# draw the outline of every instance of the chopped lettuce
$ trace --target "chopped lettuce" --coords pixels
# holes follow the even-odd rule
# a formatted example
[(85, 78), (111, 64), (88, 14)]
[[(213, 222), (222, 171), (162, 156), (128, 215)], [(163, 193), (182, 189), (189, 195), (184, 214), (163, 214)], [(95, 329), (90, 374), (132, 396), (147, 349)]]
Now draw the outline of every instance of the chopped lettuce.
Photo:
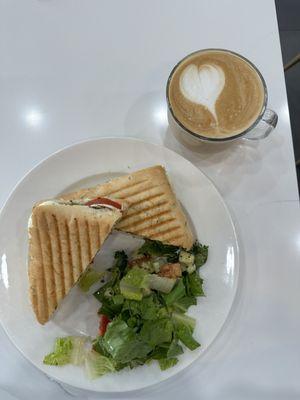
[(93, 340), (92, 345), (92, 349), (102, 355), (107, 357), (111, 357), (110, 356), (109, 352), (107, 352), (104, 346), (103, 341), (103, 336), (97, 336), (96, 339)]
[(193, 246), (191, 250), (191, 251), (194, 255), (194, 262), (197, 268), (198, 268), (205, 264), (207, 260), (208, 256), (208, 246), (200, 244), (198, 241), (196, 241)]
[(155, 274), (151, 274), (148, 278), (148, 284), (150, 289), (156, 290), (163, 293), (169, 293), (173, 288), (176, 282), (176, 279), (166, 278), (168, 277), (162, 277)]
[(118, 269), (120, 272), (120, 276), (121, 278), (124, 274), (127, 267), (128, 261), (128, 257), (125, 251), (117, 251), (114, 256), (115, 262), (113, 268)]
[(180, 312), (186, 312), (191, 305), (195, 305), (197, 304), (197, 300), (196, 297), (190, 296), (184, 296), (172, 304), (174, 308), (178, 310)]
[[(120, 280), (123, 276), (126, 270), (128, 261), (128, 257), (124, 251), (117, 251), (114, 256), (115, 261), (113, 266), (110, 271), (111, 271), (111, 275), (110, 280), (96, 291), (93, 295), (101, 302), (116, 294), (120, 294), (120, 290), (119, 283), (120, 285)], [(110, 296), (108, 295), (110, 291)]]
[(100, 301), (104, 300), (102, 299), (107, 299), (115, 294), (116, 294), (120, 293), (119, 282), (119, 278), (120, 274), (119, 270), (113, 270), (111, 271), (111, 275), (110, 280), (100, 287), (93, 295)]
[(170, 293), (163, 295), (164, 300), (167, 305), (172, 305), (172, 304), (180, 299), (185, 296), (186, 292), (185, 286), (183, 282), (182, 278), (180, 278), (175, 286)]
[(141, 340), (140, 336), (131, 328), (125, 322), (120, 319), (116, 319), (109, 324), (106, 332), (103, 339), (103, 345), (105, 349), (111, 356), (115, 361), (122, 363), (127, 363), (135, 359), (144, 358), (151, 350), (151, 346), (147, 343)]
[(161, 307), (154, 294), (144, 298), (143, 299), (140, 304), (140, 315), (141, 319), (146, 320), (144, 321), (151, 320), (156, 320), (158, 314)]
[(108, 318), (112, 320), (115, 316), (119, 315), (122, 308), (122, 303), (121, 305), (119, 294), (120, 296), (120, 271), (117, 269), (113, 269), (111, 272), (111, 279), (94, 293), (96, 299), (101, 302), (101, 307), (98, 313), (108, 316)]
[(87, 355), (85, 359), (85, 366), (87, 374), (87, 375), (90, 379), (94, 379), (101, 376), (105, 375), (106, 373), (113, 372), (116, 370), (113, 360), (105, 356), (104, 356), (93, 350), (91, 350)]
[(54, 365), (59, 366), (71, 363), (75, 365), (79, 365), (83, 363), (85, 355), (85, 346), (86, 340), (84, 337), (80, 337), (68, 336), (69, 337), (57, 338), (55, 342), (54, 351), (44, 357), (43, 363), (49, 365)]
[(191, 327), (182, 323), (180, 324), (178, 324), (176, 328), (176, 334), (177, 336), (183, 344), (191, 350), (195, 350), (196, 348), (200, 346), (200, 344), (194, 339), (192, 335), (192, 331)]
[(186, 291), (189, 296), (203, 296), (205, 295), (203, 289), (202, 284), (203, 286), (203, 280), (196, 271), (194, 273), (186, 275), (185, 277), (185, 281)]
[(147, 283), (148, 273), (142, 269), (137, 267), (134, 267), (124, 276), (120, 282), (120, 290), (122, 295), (127, 299), (135, 300), (140, 301), (143, 297), (143, 289), (147, 288)]
[(135, 317), (144, 320), (153, 320), (157, 319), (161, 306), (155, 295), (151, 294), (150, 296), (144, 298), (139, 302), (131, 300), (125, 300), (122, 312), (129, 311), (129, 317)]
[(106, 315), (111, 321), (114, 317), (118, 316), (122, 309), (122, 304), (115, 304), (113, 298), (112, 299), (106, 300), (102, 300), (102, 303), (100, 308), (99, 309), (98, 313), (101, 314)]
[(166, 353), (167, 358), (172, 358), (177, 356), (183, 353), (183, 351), (182, 346), (179, 345), (177, 340), (175, 339), (174, 338), (170, 345), (167, 351), (167, 355)]
[(150, 320), (145, 322), (141, 330), (140, 335), (143, 341), (150, 344), (152, 348), (162, 343), (166, 343), (171, 342), (172, 338), (173, 330), (173, 326), (172, 321), (168, 318), (163, 318), (155, 321), (155, 323)]
[(72, 348), (70, 360), (71, 364), (76, 365), (80, 365), (84, 363), (86, 353), (86, 349), (85, 347), (87, 340), (88, 339), (82, 336), (75, 337), (75, 335), (72, 339), (73, 348)]
[(187, 347), (191, 350), (193, 350), (200, 346), (200, 344), (192, 337), (195, 326), (195, 322), (196, 323), (195, 319), (187, 315), (176, 312), (172, 312), (172, 318), (174, 323), (175, 329), (175, 333), (178, 339)]
[(193, 331), (195, 327), (196, 321), (195, 319), (185, 314), (176, 312), (174, 311), (172, 314), (172, 318), (174, 323), (178, 325), (179, 324), (183, 324), (186, 326), (187, 326)]
[(166, 257), (168, 262), (174, 262), (178, 261), (179, 254), (180, 248), (176, 246), (171, 245), (167, 245), (160, 242), (147, 239), (146, 239), (144, 243), (137, 253), (142, 254), (144, 254), (156, 257)]
[(120, 305), (124, 303), (124, 299), (123, 295), (119, 294), (117, 294), (112, 297), (112, 302), (116, 305)]
[(79, 281), (79, 285), (80, 289), (84, 292), (88, 292), (92, 285), (99, 281), (105, 274), (105, 272), (99, 272), (94, 269), (90, 267), (89, 267), (81, 277)]
[(162, 359), (158, 360), (160, 368), (163, 371), (174, 366), (178, 363), (178, 359), (176, 358), (171, 358), (169, 359)]
[(71, 356), (71, 352), (73, 347), (72, 339), (71, 337), (68, 337), (64, 338), (57, 338), (55, 342), (54, 351), (44, 357), (43, 363), (49, 365), (64, 365), (70, 363)]

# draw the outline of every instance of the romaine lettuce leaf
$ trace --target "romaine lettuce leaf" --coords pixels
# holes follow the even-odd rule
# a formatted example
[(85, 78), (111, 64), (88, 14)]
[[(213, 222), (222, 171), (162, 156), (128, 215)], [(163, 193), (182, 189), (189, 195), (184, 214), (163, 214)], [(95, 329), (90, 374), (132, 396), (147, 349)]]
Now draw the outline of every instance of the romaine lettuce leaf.
[(103, 345), (105, 349), (112, 357), (116, 361), (122, 363), (127, 363), (135, 359), (143, 358), (150, 352), (152, 348), (149, 344), (144, 342), (140, 336), (122, 320), (117, 318), (109, 324), (106, 332), (103, 338)]
[(205, 296), (202, 285), (203, 285), (203, 280), (199, 275), (197, 271), (193, 273), (185, 276), (185, 281), (186, 291), (189, 296)]
[(176, 334), (178, 338), (183, 344), (191, 350), (193, 350), (200, 346), (200, 344), (193, 338), (192, 333), (192, 329), (188, 325), (184, 325), (183, 323), (181, 324), (177, 324), (176, 329)]
[(183, 282), (182, 278), (180, 278), (170, 293), (162, 295), (166, 304), (167, 305), (171, 305), (186, 295), (186, 291), (185, 286)]
[(120, 313), (122, 309), (122, 304), (115, 304), (112, 299), (108, 300), (102, 300), (102, 302), (101, 306), (98, 311), (98, 314), (102, 314), (105, 315), (111, 320), (120, 314)]
[(156, 290), (163, 293), (169, 293), (173, 288), (176, 282), (176, 279), (166, 278), (168, 277), (162, 277), (155, 274), (150, 274), (148, 278), (148, 285), (150, 289)]
[(122, 295), (127, 299), (135, 300), (140, 301), (143, 297), (143, 289), (147, 287), (147, 279), (149, 274), (144, 270), (137, 267), (133, 267), (135, 268), (130, 269), (128, 273), (124, 276), (120, 282), (120, 290)]
[(177, 338), (187, 347), (191, 350), (193, 350), (200, 346), (200, 344), (192, 337), (196, 321), (195, 320), (195, 319), (187, 315), (176, 312), (172, 312), (172, 316), (175, 328), (175, 333)]
[(173, 339), (167, 351), (167, 358), (172, 358), (177, 356), (183, 353), (183, 349), (178, 343), (177, 339)]
[(143, 341), (150, 344), (152, 348), (162, 343), (166, 343), (171, 342), (172, 338), (173, 330), (173, 326), (172, 321), (168, 318), (163, 318), (157, 320), (154, 322), (150, 320), (145, 322), (141, 330), (140, 335)]
[(161, 370), (163, 371), (167, 369), (172, 367), (178, 363), (178, 359), (176, 358), (170, 358), (168, 359), (162, 359), (158, 360), (160, 367)]
[(78, 284), (79, 284), (80, 289), (84, 292), (88, 292), (92, 285), (99, 281), (104, 276), (105, 272), (99, 272), (94, 269), (90, 267), (84, 272), (84, 273), (81, 277)]
[(102, 355), (108, 357), (110, 357), (110, 355), (106, 350), (103, 343), (103, 336), (98, 336), (93, 340), (92, 345), (92, 349)]
[(191, 305), (195, 305), (197, 304), (197, 300), (196, 297), (190, 296), (185, 296), (183, 297), (172, 304), (174, 308), (175, 308), (181, 312), (186, 312)]
[(142, 319), (146, 321), (149, 320), (154, 320), (157, 318), (159, 311), (161, 307), (158, 301), (157, 300), (155, 295), (150, 295), (150, 296), (143, 298), (140, 304), (140, 315)]
[(95, 298), (96, 297), (101, 303), (105, 297), (106, 299), (107, 297), (108, 288), (111, 292), (111, 296), (118, 294), (120, 294), (120, 286), (119, 288), (120, 279), (122, 278), (127, 267), (128, 257), (124, 251), (117, 251), (114, 256), (115, 260), (114, 264), (112, 268), (106, 271), (111, 271), (111, 276), (108, 282), (101, 286), (94, 294)]
[(196, 320), (193, 318), (185, 314), (176, 312), (174, 311), (172, 314), (172, 318), (175, 325), (178, 324), (176, 325), (182, 324), (190, 328), (193, 333), (194, 327), (195, 329)]
[(167, 257), (167, 261), (170, 262), (174, 262), (178, 261), (179, 253), (180, 248), (176, 246), (164, 244), (158, 241), (154, 241), (149, 239), (146, 239), (144, 243), (137, 253), (141, 254), (144, 254), (156, 257), (160, 257), (162, 256)]
[(156, 346), (152, 352), (150, 353), (149, 358), (154, 359), (152, 360), (157, 360), (167, 358), (167, 353), (170, 346), (170, 344), (163, 344), (159, 346)]
[(54, 365), (59, 366), (71, 363), (75, 365), (80, 365), (84, 360), (85, 352), (85, 348), (86, 338), (80, 337), (69, 336), (67, 337), (57, 338), (54, 347), (54, 351), (44, 357), (43, 363), (49, 365)]
[(145, 297), (139, 302), (132, 300), (125, 300), (122, 312), (129, 311), (129, 316), (131, 317), (133, 316), (138, 317), (144, 320), (153, 320), (157, 319), (161, 306), (154, 293), (146, 297)]
[(74, 337), (76, 336), (72, 337), (72, 341), (73, 347), (71, 352), (70, 363), (74, 365), (80, 365), (84, 363), (85, 358), (86, 354), (86, 350), (85, 346), (87, 342), (87, 338), (82, 336)]
[(87, 374), (90, 379), (94, 379), (101, 376), (105, 375), (106, 373), (113, 372), (116, 370), (113, 360), (105, 356), (104, 356), (93, 350), (91, 350), (87, 355), (85, 359), (85, 366)]
[(206, 263), (208, 255), (208, 246), (200, 244), (197, 240), (190, 251), (194, 254), (195, 258), (194, 262), (197, 268), (201, 267), (202, 265)]

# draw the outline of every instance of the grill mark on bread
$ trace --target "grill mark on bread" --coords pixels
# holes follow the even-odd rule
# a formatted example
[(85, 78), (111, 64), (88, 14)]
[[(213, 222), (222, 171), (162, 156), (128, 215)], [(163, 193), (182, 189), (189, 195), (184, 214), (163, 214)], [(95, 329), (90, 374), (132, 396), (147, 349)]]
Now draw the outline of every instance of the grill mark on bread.
[(160, 237), (163, 240), (165, 236), (167, 233), (176, 231), (182, 228), (179, 226), (175, 226), (173, 227), (166, 229), (168, 230), (157, 232), (158, 233), (149, 234), (149, 237), (154, 238)]
[[(165, 205), (169, 204), (169, 201), (167, 200), (163, 200), (163, 201), (156, 203), (153, 207), (153, 205), (142, 208), (136, 211), (136, 209), (130, 207), (123, 218), (122, 217), (121, 223), (122, 223), (135, 216), (138, 216), (143, 213)], [(120, 226), (120, 223), (119, 224)]]
[(49, 246), (50, 251), (49, 251), (50, 277), (51, 275), (50, 282), (51, 280), (50, 290), (50, 294), (51, 300), (55, 305), (58, 302), (56, 290), (55, 291), (56, 285), (55, 272), (57, 273), (54, 266), (53, 249), (50, 232), (50, 229), (47, 217), (45, 213), (44, 214), (43, 212), (42, 217), (44, 219), (46, 227), (47, 227), (46, 231), (47, 233), (46, 234), (48, 238)]
[[(45, 280), (44, 261), (43, 253), (41, 245), (41, 239), (39, 229), (38, 218), (36, 218), (36, 226), (38, 245), (41, 257), (41, 272), (42, 270), (41, 276), (42, 288), (43, 286), (42, 293), (43, 300), (41, 303), (39, 300), (39, 291), (37, 291), (37, 296), (38, 302), (37, 306), (38, 314), (39, 318), (44, 317), (41, 322), (44, 322), (44, 319), (47, 320), (49, 315), (49, 307), (47, 293), (47, 289)], [(45, 308), (43, 308), (43, 303), (44, 305)]]
[(164, 193), (157, 193), (159, 194), (155, 194), (139, 200), (135, 202), (130, 203), (130, 206), (133, 207), (138, 205), (147, 201), (151, 201), (153, 200), (161, 197), (164, 196)]
[[(160, 227), (170, 223), (176, 221), (176, 218), (171, 217), (161, 222), (154, 225), (145, 227), (146, 228), (136, 229), (132, 228), (132, 231), (137, 234), (139, 235), (143, 235), (146, 231), (147, 236), (149, 233), (150, 237), (152, 234), (148, 232), (154, 231), (153, 232), (155, 233)], [(169, 228), (172, 229), (174, 228)], [(159, 233), (162, 231), (158, 232)]]
[(171, 242), (178, 239), (182, 238), (184, 236), (181, 234), (178, 235), (169, 237), (167, 240)]
[[(148, 181), (148, 177), (147, 179), (142, 180), (138, 182), (135, 182), (130, 185), (126, 184), (126, 185), (112, 191), (109, 191), (107, 194), (108, 196), (117, 194), (118, 193), (125, 190), (132, 189), (132, 188), (147, 182)], [(105, 187), (105, 184), (104, 185)]]
[(101, 239), (100, 235), (100, 231), (98, 222), (96, 222), (97, 232), (97, 244), (98, 250), (101, 245), (101, 242), (100, 237)]
[[(119, 199), (124, 200), (130, 199), (131, 198), (142, 193), (144, 190), (139, 189), (127, 195), (124, 195), (120, 196)], [(147, 187), (147, 191), (149, 192), (149, 191), (157, 188), (161, 186), (155, 185), (153, 186)], [(119, 196), (119, 194), (117, 195)]]
[(70, 231), (67, 222), (65, 221), (66, 234), (67, 240), (67, 250), (69, 271), (69, 275), (71, 279), (71, 284), (68, 284), (68, 289), (70, 289), (70, 286), (71, 288), (74, 281), (74, 272), (72, 254), (71, 248), (71, 244)]
[(77, 240), (76, 239), (77, 244), (77, 248), (79, 260), (78, 271), (79, 269), (78, 277), (76, 277), (76, 281), (82, 272), (83, 268), (82, 252), (81, 249), (80, 237), (80, 233), (79, 230), (78, 221), (76, 217), (75, 220), (75, 225), (76, 229), (75, 229)]
[(64, 297), (66, 293), (65, 288), (65, 276), (64, 265), (62, 257), (61, 236), (57, 219), (55, 215), (53, 215), (55, 231), (56, 231), (56, 235), (58, 243), (59, 262), (62, 267), (61, 269), (61, 273), (62, 293), (62, 297)]
[(99, 222), (97, 222), (98, 232), (99, 236), (98, 234), (99, 240), (98, 248), (99, 247), (101, 246), (101, 227), (99, 226)]
[(89, 224), (87, 220), (85, 222), (87, 235), (88, 247), (88, 256), (91, 262), (92, 255), (91, 242), (90, 235)]
[[(171, 210), (167, 209), (169, 210), (165, 210), (151, 216), (149, 216), (143, 219), (144, 220), (139, 220), (135, 222), (132, 222), (128, 224), (127, 225), (122, 223), (121, 225), (123, 230), (133, 229), (143, 224), (148, 221), (154, 220), (168, 214), (170, 215), (171, 214)], [(171, 221), (175, 219), (173, 217), (172, 219), (166, 220), (164, 221)], [(156, 227), (160, 225), (160, 223), (156, 223), (155, 226)], [(149, 224), (148, 227), (149, 228), (150, 228)]]

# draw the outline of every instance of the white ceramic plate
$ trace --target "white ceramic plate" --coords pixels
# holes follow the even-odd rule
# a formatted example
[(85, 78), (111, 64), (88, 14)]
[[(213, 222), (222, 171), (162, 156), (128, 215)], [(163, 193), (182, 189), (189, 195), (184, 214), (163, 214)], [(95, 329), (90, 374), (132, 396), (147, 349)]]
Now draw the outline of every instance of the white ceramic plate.
[[(218, 335), (228, 315), (234, 300), (238, 278), (238, 247), (234, 227), (229, 213), (220, 195), (210, 180), (192, 164), (177, 154), (165, 148), (137, 140), (111, 138), (83, 142), (64, 149), (54, 154), (33, 169), (17, 186), (11, 195), (2, 211), (0, 219), (0, 263), (1, 267), (0, 284), (0, 315), (3, 326), (12, 341), (28, 360), (48, 375), (62, 382), (80, 388), (97, 391), (114, 392), (121, 392), (143, 388), (167, 379), (187, 367), (203, 353)], [(76, 286), (65, 300), (53, 319), (44, 326), (39, 325), (35, 320), (28, 298), (27, 261), (27, 222), (33, 205), (37, 200), (54, 197), (62, 192), (92, 185), (112, 177), (160, 163), (165, 166), (177, 195), (187, 213), (200, 242), (210, 245), (208, 262), (201, 269), (201, 274), (205, 281), (205, 289), (206, 297), (199, 299), (197, 306), (192, 306), (189, 313), (198, 320), (194, 336), (201, 342), (201, 348), (195, 351), (186, 350), (175, 367), (162, 372), (156, 363), (131, 370), (125, 370), (91, 381), (86, 377), (82, 368), (73, 366), (55, 367), (43, 365), (42, 361), (45, 354), (51, 351), (55, 337), (76, 334), (96, 335), (98, 323), (97, 310), (100, 304), (91, 296), (83, 295)], [(137, 240), (125, 234), (114, 233), (106, 242), (96, 261), (97, 267), (104, 268), (110, 266), (114, 249), (125, 249), (129, 251), (137, 246)]]

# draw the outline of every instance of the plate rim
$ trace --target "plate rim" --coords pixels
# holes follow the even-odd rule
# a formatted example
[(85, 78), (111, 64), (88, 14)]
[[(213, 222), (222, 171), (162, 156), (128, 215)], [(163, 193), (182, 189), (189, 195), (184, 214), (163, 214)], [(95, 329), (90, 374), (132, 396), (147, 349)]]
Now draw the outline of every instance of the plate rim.
[(195, 363), (204, 358), (212, 347), (224, 332), (230, 321), (235, 308), (236, 302), (241, 284), (240, 257), (240, 242), (238, 238), (235, 221), (225, 200), (211, 178), (203, 171), (189, 160), (182, 155), (164, 145), (141, 139), (135, 137), (125, 136), (120, 137), (116, 136), (107, 136), (103, 137), (89, 138), (73, 142), (53, 152), (38, 162), (23, 175), (17, 182), (11, 190), (3, 205), (0, 210), (0, 222), (8, 204), (18, 188), (20, 186), (25, 183), (32, 172), (37, 170), (46, 162), (58, 155), (62, 154), (72, 148), (88, 143), (106, 141), (130, 141), (154, 146), (182, 158), (201, 173), (209, 181), (223, 206), (229, 219), (231, 227), (233, 232), (236, 249), (236, 254), (235, 271), (236, 277), (233, 292), (232, 302), (224, 321), (216, 335), (211, 342), (203, 351), (200, 356), (195, 359), (186, 367), (170, 376), (163, 378), (158, 382), (153, 383), (141, 388), (116, 391), (106, 391), (83, 387), (79, 382), (76, 386), (65, 382), (58, 377), (44, 371), (34, 362), (28, 358), (21, 349), (10, 336), (3, 322), (0, 313), (0, 323), (8, 339), (24, 358), (39, 371), (48, 377), (55, 380), (63, 385), (68, 385), (76, 389), (93, 392), (94, 393), (108, 394), (135, 393), (148, 390), (162, 384), (170, 381), (180, 374), (185, 373), (195, 365)]

